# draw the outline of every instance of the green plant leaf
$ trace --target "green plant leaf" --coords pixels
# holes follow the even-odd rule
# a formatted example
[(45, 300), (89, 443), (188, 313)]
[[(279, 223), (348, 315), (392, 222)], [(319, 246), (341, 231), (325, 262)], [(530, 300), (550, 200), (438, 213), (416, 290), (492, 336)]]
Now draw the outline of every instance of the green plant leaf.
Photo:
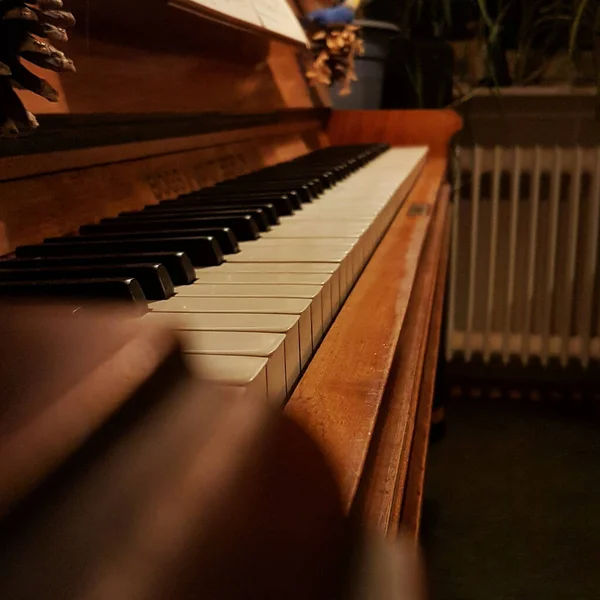
[(576, 9), (572, 25), (571, 24), (569, 39), (569, 58), (572, 59), (576, 48), (577, 39), (580, 32), (580, 27), (585, 13), (589, 3), (589, 0), (580, 0), (579, 4)]

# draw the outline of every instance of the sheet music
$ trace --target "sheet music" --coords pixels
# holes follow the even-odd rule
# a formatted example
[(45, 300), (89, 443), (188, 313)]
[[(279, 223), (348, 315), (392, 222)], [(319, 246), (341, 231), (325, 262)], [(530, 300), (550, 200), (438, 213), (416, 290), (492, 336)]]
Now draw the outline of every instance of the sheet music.
[(286, 0), (171, 0), (173, 4), (183, 7), (187, 4), (188, 8), (192, 5), (209, 9), (223, 15), (264, 29), (288, 38), (308, 44), (305, 33), (296, 16)]
[(296, 16), (286, 0), (251, 0), (264, 28), (289, 38), (295, 39), (304, 43), (308, 43), (305, 33)]
[(262, 26), (262, 22), (254, 8), (252, 0), (187, 0), (203, 7), (209, 8), (218, 13), (258, 26)]

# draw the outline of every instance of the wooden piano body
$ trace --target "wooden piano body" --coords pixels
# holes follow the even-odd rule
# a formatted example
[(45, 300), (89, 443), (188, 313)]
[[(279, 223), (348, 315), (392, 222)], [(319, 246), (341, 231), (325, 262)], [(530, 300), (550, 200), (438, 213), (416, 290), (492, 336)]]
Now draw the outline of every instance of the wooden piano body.
[(59, 81), (63, 98), (57, 106), (48, 106), (25, 95), (31, 109), (40, 114), (41, 130), (32, 137), (0, 143), (0, 252), (7, 255), (17, 246), (76, 231), (80, 225), (170, 198), (330, 145), (384, 142), (396, 146), (429, 146), (428, 156), (418, 178), (283, 409), (319, 443), (335, 475), (345, 511), (373, 529), (393, 537), (403, 529), (416, 543), (439, 343), (450, 234), (450, 201), (446, 179), (449, 139), (460, 127), (460, 119), (452, 111), (331, 111), (324, 92), (306, 87), (295, 47), (181, 17), (154, 36), (135, 28), (135, 14), (120, 27), (109, 29), (112, 2), (106, 2), (107, 9), (93, 13), (87, 33), (74, 32), (68, 51), (80, 71)]

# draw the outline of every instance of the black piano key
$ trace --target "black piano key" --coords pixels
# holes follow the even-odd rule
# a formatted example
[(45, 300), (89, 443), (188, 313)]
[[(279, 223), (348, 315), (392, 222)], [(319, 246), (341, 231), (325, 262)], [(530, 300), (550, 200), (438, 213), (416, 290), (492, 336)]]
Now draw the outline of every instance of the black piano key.
[(73, 237), (71, 243), (49, 243), (17, 247), (15, 253), (18, 258), (49, 257), (130, 253), (173, 252), (184, 252), (189, 258), (192, 264), (197, 267), (221, 265), (224, 260), (219, 244), (213, 237), (206, 237), (132, 240), (97, 241), (88, 241), (83, 237)]
[[(242, 241), (250, 241), (258, 239), (261, 235), (251, 216), (224, 216), (222, 217), (198, 217), (195, 219), (194, 226), (188, 229), (217, 229), (221, 231), (230, 229), (236, 239)], [(152, 218), (163, 218), (158, 215), (154, 216), (150, 211), (141, 211), (137, 213), (108, 218), (101, 219), (100, 223), (131, 222), (137, 219), (142, 220)], [(233, 238), (228, 244), (233, 245)], [(227, 236), (231, 237), (228, 232)]]
[(269, 203), (274, 205), (277, 210), (279, 215), (286, 215), (293, 214), (293, 210), (300, 210), (302, 207), (302, 200), (295, 194), (287, 194), (278, 192), (272, 193), (268, 193), (260, 192), (256, 193), (224, 190), (220, 192), (215, 190), (215, 188), (210, 188), (211, 192), (210, 194), (203, 190), (197, 193), (188, 194), (181, 196), (176, 201), (163, 201), (163, 203), (172, 202), (190, 203), (191, 202), (213, 203), (234, 204), (258, 204)]
[[(162, 211), (174, 213), (185, 213), (183, 212), (196, 213), (200, 218), (207, 212), (233, 211), (238, 212), (250, 211), (249, 214), (253, 214), (255, 210), (264, 216), (268, 225), (276, 225), (280, 223), (277, 210), (273, 204), (264, 203), (252, 204), (250, 203), (245, 205), (243, 203), (230, 204), (214, 203), (201, 201), (186, 203), (180, 202), (176, 200), (164, 201), (158, 204), (145, 206), (142, 212), (158, 212)], [(141, 211), (126, 211), (120, 214), (126, 216), (132, 214), (137, 214)]]
[[(90, 240), (134, 239), (191, 237), (202, 236), (212, 236), (217, 240), (224, 254), (233, 254), (239, 252), (238, 240), (228, 228), (195, 229), (194, 224), (188, 225), (180, 221), (164, 221), (160, 219), (129, 219), (125, 218), (109, 222), (83, 226), (80, 230), (81, 237)], [(69, 240), (73, 238), (60, 238), (55, 240)]]
[[(195, 210), (199, 218), (229, 216), (250, 216), (260, 232), (269, 231), (271, 227), (268, 218), (264, 211), (260, 208), (233, 209), (223, 208), (210, 208), (206, 209), (198, 207)], [(134, 216), (141, 213), (154, 212), (170, 212), (167, 204), (160, 204), (156, 205), (150, 205), (146, 207), (141, 211), (128, 211), (123, 213), (119, 216)]]
[(245, 197), (249, 195), (284, 194), (297, 197), (300, 203), (305, 202), (311, 202), (317, 195), (308, 184), (293, 184), (274, 182), (275, 183), (250, 185), (228, 184), (218, 185), (215, 189), (220, 190), (220, 193), (225, 194), (237, 193)]
[(276, 189), (264, 190), (253, 190), (235, 186), (228, 188), (213, 188), (213, 193), (201, 197), (220, 199), (233, 199), (238, 198), (245, 201), (249, 199), (258, 199), (272, 201), (277, 198), (283, 196), (287, 197), (291, 203), (293, 208), (298, 210), (302, 208), (302, 202), (312, 202), (312, 197), (300, 194), (295, 190), (293, 190), (288, 187), (280, 190)]
[(196, 279), (195, 270), (186, 254), (182, 252), (156, 252), (154, 253), (120, 254), (56, 257), (19, 258), (10, 260), (0, 261), (0, 279), (3, 269), (30, 269), (61, 267), (105, 265), (121, 265), (145, 263), (157, 263), (162, 265), (167, 271), (174, 285), (187, 285), (193, 283)]
[(336, 174), (333, 170), (329, 170), (322, 173), (320, 177), (322, 183), (325, 189), (329, 189), (333, 188), (339, 179)]
[[(311, 198), (316, 198), (325, 190), (325, 186), (319, 177), (310, 176), (305, 178), (297, 178), (293, 176), (288, 176), (284, 175), (280, 177), (270, 178), (267, 177), (263, 180), (258, 180), (255, 186), (259, 189), (269, 189), (272, 187), (276, 188), (283, 185), (288, 186), (290, 189), (307, 188), (310, 193)], [(248, 187), (252, 188), (252, 184)]]
[[(124, 226), (110, 231), (111, 223), (83, 226), (81, 236), (87, 240), (94, 241), (127, 240), (143, 239), (184, 238), (203, 236), (215, 237), (224, 254), (231, 254), (239, 252), (239, 246), (236, 238), (230, 230), (226, 228), (196, 229), (192, 227), (184, 230), (175, 227), (171, 228), (163, 225), (162, 221), (149, 221), (157, 227), (136, 228), (137, 221), (124, 220), (124, 221), (115, 221), (114, 225), (118, 223)], [(78, 237), (62, 237), (58, 238), (48, 238), (44, 241), (48, 243), (69, 243)], [(96, 230), (87, 229), (92, 227), (99, 227)], [(108, 229), (103, 229), (105, 224)], [(132, 225), (128, 229), (127, 225)], [(143, 226), (145, 222), (140, 224)]]
[(268, 189), (272, 186), (276, 188), (281, 185), (285, 185), (295, 190), (305, 188), (309, 191), (311, 197), (314, 198), (318, 197), (325, 189), (324, 185), (319, 178), (311, 176), (306, 178), (296, 178), (292, 176), (283, 176), (280, 178), (276, 178), (272, 179), (266, 178), (257, 183), (257, 187), (264, 189)]
[(79, 303), (82, 300), (118, 300), (133, 303), (146, 303), (146, 299), (139, 283), (134, 278), (116, 278), (114, 279), (98, 279), (71, 281), (0, 282), (0, 297), (38, 298), (49, 297), (65, 300), (71, 299)]
[(156, 300), (166, 300), (175, 294), (174, 286), (165, 267), (159, 264), (131, 264), (129, 265), (102, 265), (71, 267), (48, 267), (21, 269), (5, 269), (0, 271), (0, 282), (26, 282), (64, 280), (83, 280), (107, 278), (133, 278), (139, 283), (147, 299)]

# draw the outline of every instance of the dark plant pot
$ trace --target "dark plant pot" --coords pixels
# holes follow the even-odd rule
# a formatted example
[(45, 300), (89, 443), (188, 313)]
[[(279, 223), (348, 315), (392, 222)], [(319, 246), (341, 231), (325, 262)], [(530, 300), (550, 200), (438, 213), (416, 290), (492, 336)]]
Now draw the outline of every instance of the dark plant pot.
[(452, 101), (453, 77), (453, 52), (450, 44), (442, 40), (396, 39), (390, 51), (383, 86), (382, 109), (400, 109), (423, 108), (431, 109), (447, 107)]
[(399, 35), (399, 28), (389, 23), (364, 20), (356, 20), (354, 24), (360, 27), (364, 45), (364, 55), (355, 57), (355, 69), (358, 80), (352, 84), (350, 96), (339, 96), (340, 84), (334, 84), (332, 91), (332, 103), (335, 109), (346, 109), (377, 110), (381, 108), (382, 91), (386, 65), (390, 49)]

